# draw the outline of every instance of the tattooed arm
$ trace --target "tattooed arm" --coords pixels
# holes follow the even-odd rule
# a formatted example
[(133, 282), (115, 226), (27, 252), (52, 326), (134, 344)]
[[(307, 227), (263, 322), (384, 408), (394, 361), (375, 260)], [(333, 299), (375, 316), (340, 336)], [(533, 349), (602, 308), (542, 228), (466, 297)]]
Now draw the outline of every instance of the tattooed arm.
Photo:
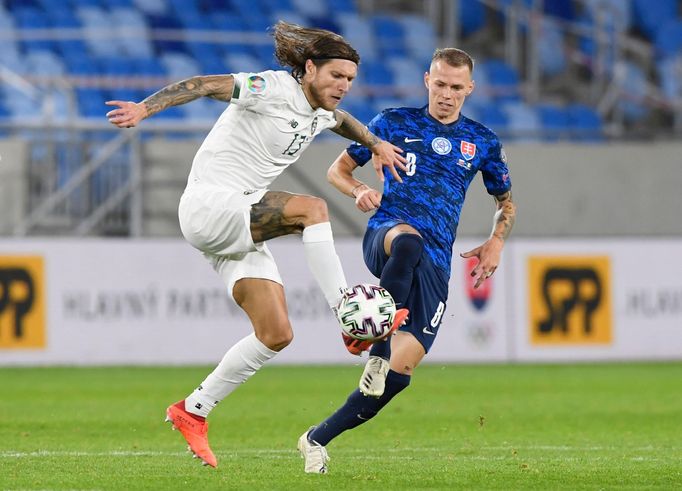
[(395, 166), (406, 172), (406, 159), (401, 155), (402, 149), (382, 140), (368, 130), (367, 127), (360, 122), (350, 114), (345, 111), (337, 109), (334, 114), (338, 124), (331, 130), (340, 135), (354, 141), (368, 148), (372, 151), (372, 160), (374, 168), (380, 180), (383, 182), (384, 178), (383, 173), (383, 166), (387, 167), (397, 181), (402, 182)]
[(494, 223), (491, 238), (495, 237), (504, 242), (509, 237), (515, 221), (516, 207), (512, 200), (512, 194), (510, 190), (509, 192), (494, 196), (495, 201), (497, 206), (497, 210), (494, 217)]
[(167, 86), (138, 103), (122, 101), (106, 101), (107, 105), (118, 106), (107, 113), (107, 117), (112, 124), (122, 128), (134, 127), (141, 121), (169, 107), (184, 104), (201, 97), (207, 97), (228, 102), (231, 98), (234, 86), (234, 79), (232, 75), (212, 75), (208, 76), (196, 76)]
[(488, 240), (483, 244), (470, 251), (460, 254), (464, 258), (476, 257), (479, 259), (478, 263), (471, 272), (471, 276), (477, 278), (474, 287), (477, 288), (488, 278), (494, 273), (500, 262), (501, 252), (505, 242), (509, 236), (515, 221), (516, 208), (512, 200), (511, 190), (507, 192), (494, 197), (497, 207), (494, 220), (493, 230)]

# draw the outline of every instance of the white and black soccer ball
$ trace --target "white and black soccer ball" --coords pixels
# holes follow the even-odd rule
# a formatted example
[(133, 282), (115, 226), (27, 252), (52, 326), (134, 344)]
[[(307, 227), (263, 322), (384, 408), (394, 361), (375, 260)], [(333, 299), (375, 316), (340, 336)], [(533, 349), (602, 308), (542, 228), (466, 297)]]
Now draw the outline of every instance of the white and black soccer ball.
[(344, 294), (337, 308), (337, 317), (344, 332), (352, 338), (372, 341), (381, 338), (389, 333), (394, 320), (396, 309), (395, 303), (389, 292), (380, 286), (364, 283), (348, 288)]

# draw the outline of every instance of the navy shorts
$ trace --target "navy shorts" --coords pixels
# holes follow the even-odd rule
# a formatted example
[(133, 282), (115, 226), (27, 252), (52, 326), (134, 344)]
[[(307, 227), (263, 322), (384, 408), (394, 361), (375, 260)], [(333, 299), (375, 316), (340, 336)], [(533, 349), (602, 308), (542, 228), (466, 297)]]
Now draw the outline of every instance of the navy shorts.
[[(423, 251), (419, 262), (415, 268), (412, 284), (404, 307), (408, 308), (410, 313), (406, 324), (400, 327), (400, 331), (409, 332), (419, 341), (427, 353), (433, 344), (444, 315), (448, 293), (448, 279), (440, 270), (435, 267), (429, 255)], [(363, 250), (365, 263), (372, 274), (380, 279), (383, 268), (390, 257), (384, 252), (384, 239), (386, 234), (396, 223), (374, 229), (367, 229), (363, 240)]]

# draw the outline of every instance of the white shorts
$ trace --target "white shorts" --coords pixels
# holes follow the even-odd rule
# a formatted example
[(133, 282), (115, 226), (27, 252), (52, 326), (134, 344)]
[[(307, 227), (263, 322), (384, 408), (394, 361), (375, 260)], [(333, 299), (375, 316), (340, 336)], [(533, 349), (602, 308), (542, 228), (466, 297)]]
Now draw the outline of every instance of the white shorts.
[(233, 289), (236, 282), (243, 278), (263, 278), (283, 284), (273, 257), (264, 242), (254, 243), (251, 236), (250, 225), (250, 207), (261, 200), (267, 190), (258, 190), (254, 192), (229, 190), (210, 186), (196, 185), (187, 188), (180, 199), (179, 210), (179, 221), (183, 235), (190, 244), (202, 252), (226, 284), (229, 295), (233, 297)]

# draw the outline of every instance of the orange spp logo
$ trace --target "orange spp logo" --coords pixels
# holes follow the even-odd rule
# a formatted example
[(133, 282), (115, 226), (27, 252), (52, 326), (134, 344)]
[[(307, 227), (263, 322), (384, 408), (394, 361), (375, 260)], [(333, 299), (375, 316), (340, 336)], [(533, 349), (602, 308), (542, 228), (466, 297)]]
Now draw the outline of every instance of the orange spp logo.
[(580, 344), (610, 344), (612, 340), (612, 323), (610, 261), (607, 256), (568, 256), (566, 257), (530, 257), (528, 265), (529, 293), (530, 333), (531, 343), (535, 345)]
[(32, 256), (0, 256), (0, 349), (42, 348), (46, 345), (45, 326), (44, 264), (42, 257)]

